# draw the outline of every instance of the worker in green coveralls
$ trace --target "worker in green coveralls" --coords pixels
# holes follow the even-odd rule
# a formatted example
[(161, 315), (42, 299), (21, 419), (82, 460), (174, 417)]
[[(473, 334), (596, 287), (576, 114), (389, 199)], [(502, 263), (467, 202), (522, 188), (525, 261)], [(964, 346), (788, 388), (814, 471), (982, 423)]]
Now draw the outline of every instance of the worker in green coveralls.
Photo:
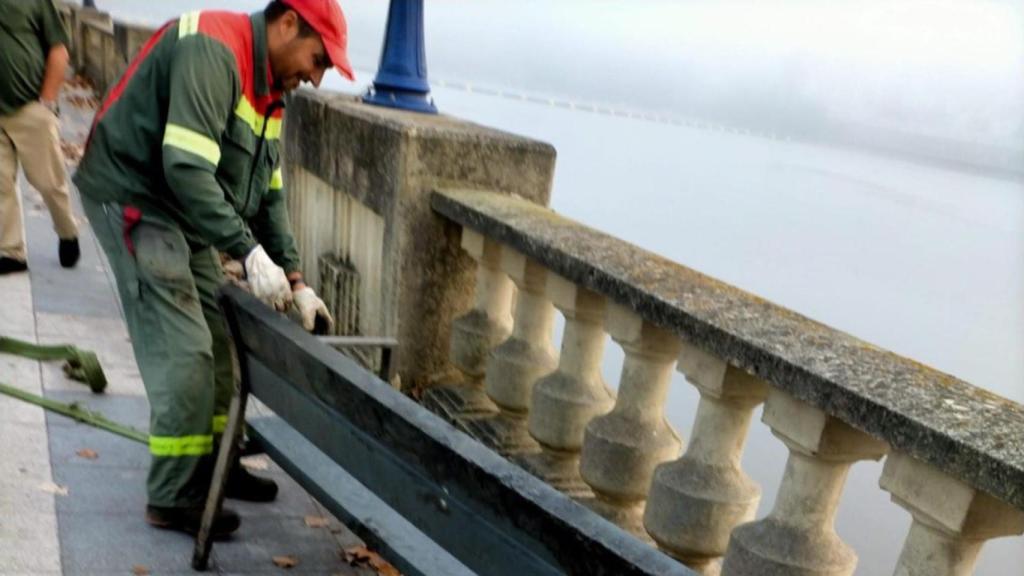
[[(227, 409), (233, 390), (233, 366), (224, 323), (215, 296), (223, 281), (217, 250), (241, 261), (253, 295), (279, 310), (296, 307), (309, 331), (319, 318), (334, 323), (321, 299), (303, 282), (297, 250), (288, 222), (280, 150), (284, 94), (306, 81), (318, 87), (325, 72), (333, 66), (349, 79), (355, 79), (346, 54), (347, 26), (337, 0), (278, 0), (252, 15), (215, 11), (190, 12), (160, 28), (144, 46), (103, 100), (75, 179), (87, 214), (114, 270), (131, 338), (151, 407), (147, 521), (158, 527), (196, 533), (212, 473), (214, 442), (225, 427)], [(253, 476), (235, 462), (228, 480), (226, 497), (266, 502), (275, 499), (278, 487), (271, 480)], [(214, 535), (223, 535), (238, 529), (240, 517), (226, 508), (214, 522)]]

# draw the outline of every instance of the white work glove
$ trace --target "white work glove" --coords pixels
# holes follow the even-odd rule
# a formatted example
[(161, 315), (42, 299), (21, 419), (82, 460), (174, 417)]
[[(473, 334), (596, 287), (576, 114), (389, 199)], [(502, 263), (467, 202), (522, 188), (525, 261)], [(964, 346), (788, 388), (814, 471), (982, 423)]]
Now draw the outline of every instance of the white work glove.
[(313, 289), (308, 286), (295, 291), (293, 295), (294, 303), (301, 316), (303, 328), (311, 333), (315, 329), (317, 316), (324, 318), (328, 325), (328, 332), (332, 331), (334, 324), (334, 320), (323, 301), (316, 294)]
[(279, 311), (285, 311), (292, 300), (292, 294), (289, 282), (283, 269), (271, 260), (261, 245), (257, 245), (246, 257), (244, 261), (244, 270), (253, 295), (268, 305)]

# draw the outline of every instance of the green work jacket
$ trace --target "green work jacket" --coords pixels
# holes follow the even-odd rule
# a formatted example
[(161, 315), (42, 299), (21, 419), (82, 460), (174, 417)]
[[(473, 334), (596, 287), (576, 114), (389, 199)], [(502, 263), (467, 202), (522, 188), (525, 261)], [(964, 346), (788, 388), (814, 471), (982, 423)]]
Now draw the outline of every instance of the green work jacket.
[(114, 202), (139, 209), (143, 215), (179, 224), (192, 248), (211, 246), (241, 260), (258, 242), (286, 272), (299, 270), (299, 258), (289, 225), (281, 171), (280, 141), (283, 117), (282, 93), (273, 91), (266, 42), (266, 21), (261, 13), (250, 15), (223, 12), (193, 12), (165, 25), (149, 40), (105, 98), (96, 117), (86, 150), (74, 180), (83, 194), (98, 202)]

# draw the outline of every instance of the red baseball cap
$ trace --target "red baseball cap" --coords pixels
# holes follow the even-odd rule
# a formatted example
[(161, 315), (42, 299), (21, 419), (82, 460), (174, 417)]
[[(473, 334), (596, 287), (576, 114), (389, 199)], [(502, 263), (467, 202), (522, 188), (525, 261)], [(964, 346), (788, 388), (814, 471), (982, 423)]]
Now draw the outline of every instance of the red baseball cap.
[(347, 56), (347, 24), (343, 13), (336, 0), (283, 0), (285, 4), (294, 10), (320, 35), (332, 64), (349, 80), (354, 81), (355, 76)]

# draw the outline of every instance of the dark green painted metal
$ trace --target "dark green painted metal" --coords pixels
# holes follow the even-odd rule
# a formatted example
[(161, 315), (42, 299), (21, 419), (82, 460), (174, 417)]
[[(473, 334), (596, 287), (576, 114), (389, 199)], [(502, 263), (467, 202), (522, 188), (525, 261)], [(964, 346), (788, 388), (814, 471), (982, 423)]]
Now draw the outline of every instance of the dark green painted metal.
[(233, 333), (238, 335), (239, 354), (254, 394), (319, 449), (406, 520), (473, 571), (500, 575), (583, 574), (649, 575), (694, 574), (688, 569), (613, 525), (484, 447), (302, 330), (235, 287), (225, 287), (222, 305), (232, 309)]
[(471, 576), (475, 574), (379, 499), (371, 490), (359, 482), (328, 456), (318, 449), (301, 434), (279, 417), (261, 417), (248, 420), (247, 427), (251, 438), (300, 485), (371, 548), (386, 558), (406, 576)]

